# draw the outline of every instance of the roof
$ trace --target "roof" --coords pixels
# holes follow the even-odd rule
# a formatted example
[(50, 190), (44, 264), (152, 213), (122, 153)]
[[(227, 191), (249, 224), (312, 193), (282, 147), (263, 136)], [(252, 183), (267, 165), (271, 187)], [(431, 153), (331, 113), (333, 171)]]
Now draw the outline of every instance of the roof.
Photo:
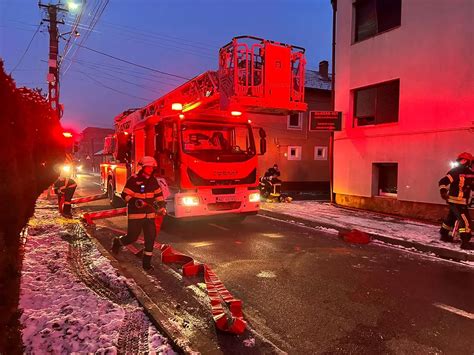
[(331, 79), (332, 77), (330, 73), (328, 79), (324, 78), (320, 75), (318, 71), (312, 70), (305, 70), (305, 88), (309, 88), (325, 90), (331, 90), (332, 84)]

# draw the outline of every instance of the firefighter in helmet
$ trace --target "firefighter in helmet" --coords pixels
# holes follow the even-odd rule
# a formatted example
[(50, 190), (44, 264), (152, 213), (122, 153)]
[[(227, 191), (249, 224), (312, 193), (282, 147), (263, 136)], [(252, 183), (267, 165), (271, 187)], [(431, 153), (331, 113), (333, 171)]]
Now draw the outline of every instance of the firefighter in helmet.
[(474, 250), (474, 245), (469, 242), (472, 236), (472, 222), (469, 214), (468, 205), (472, 188), (474, 187), (474, 173), (471, 168), (473, 157), (470, 153), (462, 152), (456, 159), (457, 165), (446, 174), (439, 182), (439, 186), (441, 197), (446, 200), (449, 206), (449, 213), (441, 227), (440, 232), (442, 241), (453, 242), (453, 237), (449, 233), (453, 231), (456, 221), (458, 221), (460, 238), (461, 238), (461, 249)]
[(123, 246), (136, 242), (142, 230), (144, 234), (145, 244), (142, 261), (144, 270), (152, 270), (151, 260), (153, 253), (153, 249), (156, 236), (155, 221), (156, 215), (166, 215), (165, 203), (162, 191), (154, 175), (154, 171), (157, 166), (156, 160), (153, 157), (145, 156), (139, 162), (141, 169), (137, 174), (130, 177), (127, 181), (124, 189), (122, 193), (122, 197), (128, 205), (128, 224), (127, 235), (114, 238), (112, 245), (112, 251), (117, 254)]
[(71, 204), (72, 198), (77, 187), (77, 183), (71, 178), (63, 176), (60, 176), (53, 185), (54, 192), (58, 197), (58, 202), (59, 210), (62, 215), (67, 218), (72, 218), (72, 208)]

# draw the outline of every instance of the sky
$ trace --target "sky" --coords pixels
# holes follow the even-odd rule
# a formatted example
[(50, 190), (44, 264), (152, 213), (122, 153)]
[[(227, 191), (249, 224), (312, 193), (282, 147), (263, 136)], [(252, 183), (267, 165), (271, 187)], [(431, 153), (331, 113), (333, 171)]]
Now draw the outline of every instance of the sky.
[[(300, 46), (306, 48), (307, 69), (317, 69), (321, 59), (331, 62), (332, 12), (330, 0), (103, 0), (82, 0), (83, 11), (78, 29), (80, 36), (70, 42), (70, 50), (63, 51), (74, 22), (80, 11), (67, 13), (63, 16), (65, 23), (59, 27), (65, 39), (61, 39), (59, 54), (64, 56), (61, 66), (61, 80), (60, 101), (64, 106), (63, 126), (79, 130), (90, 126), (111, 128), (116, 115), (129, 108), (141, 107), (165, 94), (184, 82), (184, 80), (137, 67), (91, 51), (83, 46), (141, 65), (187, 78), (191, 78), (208, 70), (216, 70), (218, 62), (218, 49), (229, 42), (234, 36), (250, 35)], [(46, 80), (49, 39), (46, 22), (39, 26), (45, 14), (38, 6), (38, 0), (0, 0), (0, 57), (4, 62), (5, 70), (12, 75), (18, 86), (38, 87), (47, 92)], [(42, 0), (44, 4), (58, 1)], [(93, 15), (102, 11), (100, 18)], [(97, 20), (91, 31), (91, 22)]]

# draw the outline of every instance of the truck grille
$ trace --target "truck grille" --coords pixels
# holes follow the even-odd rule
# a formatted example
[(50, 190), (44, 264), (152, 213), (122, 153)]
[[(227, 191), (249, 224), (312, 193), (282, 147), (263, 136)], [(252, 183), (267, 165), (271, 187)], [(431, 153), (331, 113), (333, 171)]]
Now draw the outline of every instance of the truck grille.
[(221, 179), (209, 180), (205, 179), (200, 176), (195, 172), (188, 168), (187, 172), (191, 182), (195, 186), (200, 186), (231, 185), (252, 184), (256, 182), (256, 168), (247, 176), (241, 179)]
[(216, 189), (212, 189), (212, 193), (215, 195), (233, 194), (235, 194), (235, 188), (218, 188)]
[(232, 210), (240, 208), (242, 202), (236, 201), (233, 202), (220, 202), (208, 204), (208, 209), (211, 211), (217, 211)]

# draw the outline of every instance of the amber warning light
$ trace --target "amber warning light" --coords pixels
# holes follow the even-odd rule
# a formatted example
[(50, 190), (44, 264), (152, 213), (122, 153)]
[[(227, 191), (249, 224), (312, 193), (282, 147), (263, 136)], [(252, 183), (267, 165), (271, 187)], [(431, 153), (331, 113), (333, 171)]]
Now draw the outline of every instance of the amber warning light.
[(231, 111), (231, 115), (234, 116), (241, 116), (242, 114), (242, 112), (238, 111)]
[(72, 138), (73, 136), (71, 132), (63, 132), (63, 136), (66, 138)]

